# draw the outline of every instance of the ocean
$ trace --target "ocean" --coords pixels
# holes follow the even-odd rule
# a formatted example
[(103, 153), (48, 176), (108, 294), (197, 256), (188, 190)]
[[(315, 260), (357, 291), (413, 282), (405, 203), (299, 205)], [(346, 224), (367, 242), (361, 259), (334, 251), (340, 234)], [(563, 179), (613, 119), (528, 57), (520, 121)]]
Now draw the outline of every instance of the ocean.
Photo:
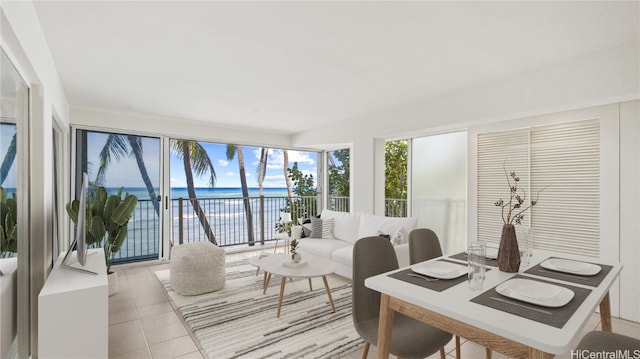
[[(248, 228), (241, 188), (219, 187), (221, 188), (196, 188), (196, 196), (212, 229), (219, 246), (229, 246), (245, 244), (248, 240)], [(127, 239), (120, 251), (115, 256), (115, 262), (144, 258), (154, 258), (158, 257), (160, 222), (146, 188), (124, 188), (123, 192), (127, 192), (138, 197), (138, 205), (129, 223)], [(206, 233), (188, 198), (187, 188), (176, 187), (171, 189), (171, 239), (175, 245), (179, 243), (181, 232), (183, 243), (206, 240)], [(277, 233), (274, 227), (280, 218), (281, 210), (286, 207), (287, 199), (287, 188), (264, 188), (264, 240), (272, 240)], [(258, 188), (249, 188), (249, 195), (253, 218), (253, 231), (255, 240), (260, 242), (260, 201)], [(120, 188), (107, 188), (109, 193), (116, 193)], [(183, 198), (181, 216), (179, 198)]]

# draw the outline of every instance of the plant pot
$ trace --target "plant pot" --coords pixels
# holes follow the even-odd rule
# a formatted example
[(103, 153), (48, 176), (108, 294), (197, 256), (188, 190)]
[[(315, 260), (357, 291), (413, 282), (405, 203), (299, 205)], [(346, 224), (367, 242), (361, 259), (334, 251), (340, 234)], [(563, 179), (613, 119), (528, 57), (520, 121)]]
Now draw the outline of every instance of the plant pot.
[(497, 258), (498, 266), (499, 270), (504, 272), (515, 273), (519, 271), (520, 264), (521, 260), (518, 245), (516, 233), (514, 225), (505, 224), (503, 227)]
[(291, 257), (293, 262), (298, 263), (300, 262), (302, 258), (300, 254), (296, 253), (294, 255), (293, 253)]
[(112, 296), (117, 293), (118, 289), (117, 274), (117, 272), (111, 272), (110, 274), (109, 272), (107, 276), (108, 280), (108, 296)]

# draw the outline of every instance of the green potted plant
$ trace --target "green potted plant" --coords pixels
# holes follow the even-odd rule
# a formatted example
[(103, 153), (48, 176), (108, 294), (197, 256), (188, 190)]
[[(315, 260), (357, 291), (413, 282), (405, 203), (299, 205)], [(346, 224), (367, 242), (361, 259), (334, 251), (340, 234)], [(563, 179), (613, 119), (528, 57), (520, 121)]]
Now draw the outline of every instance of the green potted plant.
[[(107, 269), (107, 273), (110, 277), (110, 295), (117, 290), (117, 278), (111, 270), (113, 257), (121, 248), (126, 238), (128, 229), (128, 223), (137, 204), (138, 200), (136, 196), (127, 193), (123, 198), (122, 194), (123, 188), (120, 188), (117, 194), (108, 195), (105, 187), (98, 187), (96, 190), (91, 192), (87, 198), (86, 225), (86, 239), (87, 245), (95, 247), (103, 246), (104, 250)], [(73, 222), (77, 224), (79, 208), (79, 200), (74, 200), (66, 205), (66, 209)], [(111, 286), (112, 282), (114, 283), (112, 289)]]

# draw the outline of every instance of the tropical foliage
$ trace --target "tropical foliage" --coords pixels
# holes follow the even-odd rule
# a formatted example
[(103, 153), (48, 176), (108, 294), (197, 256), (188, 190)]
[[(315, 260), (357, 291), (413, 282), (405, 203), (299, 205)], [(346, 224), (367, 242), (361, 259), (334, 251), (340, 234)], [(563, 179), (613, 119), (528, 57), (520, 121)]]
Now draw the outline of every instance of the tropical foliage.
[(350, 194), (350, 149), (341, 149), (329, 152), (328, 160), (328, 167), (329, 185), (328, 192), (331, 196), (342, 197), (348, 197)]
[[(86, 244), (93, 246), (103, 246), (105, 254), (105, 259), (107, 266), (107, 273), (110, 273), (113, 255), (119, 251), (125, 241), (128, 231), (128, 223), (137, 204), (138, 200), (136, 196), (127, 193), (123, 199), (122, 194), (123, 188), (120, 188), (117, 194), (109, 195), (104, 187), (98, 187), (96, 190), (91, 192), (87, 198), (86, 209)], [(73, 222), (77, 225), (78, 221), (79, 207), (79, 200), (74, 200), (66, 205), (66, 210)]]
[(407, 140), (399, 140), (397, 141), (388, 141), (385, 145), (385, 183), (386, 211), (385, 215), (403, 215), (406, 207), (407, 191)]
[(309, 174), (305, 174), (299, 170), (297, 162), (294, 162), (293, 166), (287, 170), (288, 174), (287, 176), (293, 184), (292, 192), (295, 196), (293, 200), (287, 203), (287, 206), (282, 211), (291, 213), (293, 219), (300, 218), (308, 218), (316, 215), (317, 211), (317, 189), (313, 175)]
[(17, 201), (15, 192), (10, 198), (7, 192), (4, 188), (0, 187), (0, 258), (13, 256), (17, 251)]

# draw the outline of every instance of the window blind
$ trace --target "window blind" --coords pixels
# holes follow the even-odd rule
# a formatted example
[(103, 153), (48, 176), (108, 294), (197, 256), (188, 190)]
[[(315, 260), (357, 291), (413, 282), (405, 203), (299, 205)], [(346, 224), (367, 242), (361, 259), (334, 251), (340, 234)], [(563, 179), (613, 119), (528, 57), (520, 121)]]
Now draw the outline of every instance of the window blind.
[(527, 203), (542, 189), (538, 203), (528, 211), (522, 225), (533, 227), (534, 248), (547, 249), (560, 252), (599, 256), (600, 205), (600, 122), (596, 119), (591, 120), (533, 127), (528, 129), (478, 134), (478, 241), (499, 243), (502, 221), (499, 208), (494, 204), (498, 199), (509, 200), (509, 188), (504, 174), (503, 161), (507, 172), (514, 171), (521, 178), (518, 187), (525, 190), (528, 198)]

